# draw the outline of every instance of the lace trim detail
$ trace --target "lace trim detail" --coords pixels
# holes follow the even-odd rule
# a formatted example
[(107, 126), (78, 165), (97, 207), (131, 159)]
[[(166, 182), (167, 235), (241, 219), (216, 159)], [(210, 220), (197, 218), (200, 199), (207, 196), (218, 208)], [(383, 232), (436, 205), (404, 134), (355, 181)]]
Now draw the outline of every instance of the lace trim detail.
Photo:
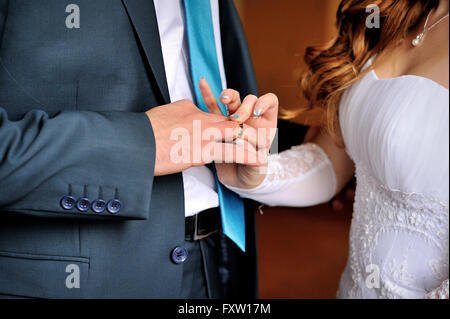
[[(434, 284), (441, 283), (448, 277), (449, 263), (449, 207), (448, 202), (444, 202), (431, 196), (413, 193), (409, 194), (396, 190), (390, 189), (380, 184), (361, 163), (356, 163), (357, 186), (352, 224), (350, 235), (350, 247), (349, 258), (346, 270), (347, 275), (347, 281), (340, 284), (346, 287), (344, 291), (340, 291), (340, 296), (354, 298), (371, 296), (375, 298), (421, 298), (428, 292), (423, 283)], [(376, 265), (379, 270), (379, 288), (368, 288), (366, 283), (367, 275), (367, 269), (368, 265)], [(428, 269), (418, 273), (416, 269)], [(423, 253), (418, 253), (417, 249), (422, 249)]]
[(390, 188), (384, 185), (380, 184), (379, 187), (387, 192), (392, 194), (398, 200), (402, 202), (409, 203), (409, 204), (417, 207), (418, 206), (434, 207), (438, 210), (449, 210), (449, 203), (442, 201), (435, 197), (431, 195), (427, 195), (415, 193), (408, 193), (398, 190)]
[(449, 279), (448, 279), (444, 281), (440, 287), (425, 295), (425, 299), (449, 299)]
[(311, 206), (323, 203), (329, 201), (336, 192), (336, 177), (332, 164), (329, 160), (327, 154), (316, 144), (309, 143), (303, 145), (297, 146), (278, 154), (273, 154), (269, 156), (267, 168), (260, 168), (260, 172), (265, 175), (264, 181), (254, 188), (245, 189), (225, 185), (231, 190), (245, 198), (249, 198), (269, 206), (289, 206), (300, 207)]
[(289, 151), (271, 155), (268, 160), (267, 177), (268, 181), (281, 180), (286, 180), (310, 173), (326, 164), (330, 163), (327, 154), (317, 145), (313, 143), (306, 143), (301, 145), (292, 147)]

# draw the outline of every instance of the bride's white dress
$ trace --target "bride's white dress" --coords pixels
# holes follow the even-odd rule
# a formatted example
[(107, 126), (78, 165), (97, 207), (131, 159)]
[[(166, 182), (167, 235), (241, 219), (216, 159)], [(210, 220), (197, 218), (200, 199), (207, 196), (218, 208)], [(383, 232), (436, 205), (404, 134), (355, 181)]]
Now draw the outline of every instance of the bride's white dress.
[[(375, 72), (371, 71), (344, 93), (340, 106), (340, 123), (347, 152), (354, 162), (356, 169), (357, 187), (350, 235), (348, 263), (341, 278), (338, 298), (448, 298), (449, 274), (449, 90), (427, 78), (415, 76), (403, 76), (384, 80), (378, 79)], [(331, 165), (325, 153), (316, 145), (309, 144), (269, 157), (269, 172), (264, 182), (256, 188), (248, 190), (229, 187), (244, 197), (252, 198), (269, 205), (304, 206), (329, 200), (334, 192), (335, 183)]]

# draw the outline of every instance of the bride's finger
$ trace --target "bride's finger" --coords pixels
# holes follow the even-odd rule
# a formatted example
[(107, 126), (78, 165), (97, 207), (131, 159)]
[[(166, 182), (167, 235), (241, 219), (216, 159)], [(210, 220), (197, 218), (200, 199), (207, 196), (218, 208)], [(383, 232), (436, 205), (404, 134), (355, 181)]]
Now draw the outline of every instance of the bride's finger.
[(238, 139), (234, 142), (239, 144), (240, 142), (245, 141), (251, 144), (256, 150), (267, 149), (269, 148), (272, 140), (273, 133), (270, 128), (259, 127), (258, 129), (244, 124), (244, 128), (241, 135), (237, 135)]
[(206, 105), (208, 109), (212, 114), (223, 115), (220, 108), (216, 98), (215, 98), (213, 93), (207, 81), (203, 78), (199, 81), (199, 86), (201, 94)]
[(274, 110), (278, 113), (278, 106), (279, 102), (277, 97), (276, 95), (272, 93), (268, 93), (258, 98), (258, 99), (255, 104), (253, 111), (253, 116), (258, 117), (262, 115), (268, 111), (269, 109)]
[(239, 144), (221, 143), (216, 143), (211, 144), (204, 148), (203, 153), (204, 158), (205, 162), (227, 163), (231, 163), (242, 164), (252, 166), (261, 166), (266, 164), (267, 160), (267, 154), (265, 153), (256, 151), (252, 145), (245, 141)]
[(258, 99), (256, 96), (252, 95), (248, 95), (243, 101), (239, 108), (230, 117), (230, 119), (234, 121), (239, 123), (243, 123), (249, 119), (249, 118), (252, 114), (253, 110), (255, 104)]
[(231, 89), (226, 89), (221, 93), (220, 97), (220, 101), (225, 105), (226, 105), (229, 113), (233, 113), (238, 109), (241, 104), (241, 101), (239, 92), (235, 90)]

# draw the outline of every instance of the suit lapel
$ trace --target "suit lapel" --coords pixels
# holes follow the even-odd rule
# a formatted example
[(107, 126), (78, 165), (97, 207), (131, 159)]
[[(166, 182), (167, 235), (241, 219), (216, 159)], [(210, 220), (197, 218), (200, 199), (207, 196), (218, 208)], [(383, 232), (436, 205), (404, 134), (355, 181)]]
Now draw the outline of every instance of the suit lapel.
[(128, 15), (132, 23), (143, 49), (148, 62), (150, 66), (161, 93), (165, 103), (169, 103), (170, 101), (162, 53), (162, 52), (156, 14), (153, 0), (122, 0)]

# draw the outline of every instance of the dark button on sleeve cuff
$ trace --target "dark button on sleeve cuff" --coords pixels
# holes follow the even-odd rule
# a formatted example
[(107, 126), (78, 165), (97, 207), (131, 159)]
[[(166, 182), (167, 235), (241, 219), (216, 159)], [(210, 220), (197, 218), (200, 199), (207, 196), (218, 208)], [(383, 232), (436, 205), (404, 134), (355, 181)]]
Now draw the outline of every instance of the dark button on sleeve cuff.
[(87, 212), (91, 207), (90, 201), (86, 198), (81, 198), (77, 200), (76, 205), (77, 209), (81, 212)]
[(94, 211), (96, 213), (103, 213), (106, 209), (106, 203), (105, 201), (101, 199), (98, 199), (94, 201), (91, 206), (92, 211)]
[(107, 209), (110, 214), (118, 214), (120, 211), (122, 206), (121, 202), (117, 199), (112, 199), (114, 200), (110, 200), (107, 204)]
[(74, 197), (70, 196), (65, 196), (61, 199), (60, 203), (61, 207), (66, 210), (70, 210), (74, 209), (76, 201), (76, 200)]

